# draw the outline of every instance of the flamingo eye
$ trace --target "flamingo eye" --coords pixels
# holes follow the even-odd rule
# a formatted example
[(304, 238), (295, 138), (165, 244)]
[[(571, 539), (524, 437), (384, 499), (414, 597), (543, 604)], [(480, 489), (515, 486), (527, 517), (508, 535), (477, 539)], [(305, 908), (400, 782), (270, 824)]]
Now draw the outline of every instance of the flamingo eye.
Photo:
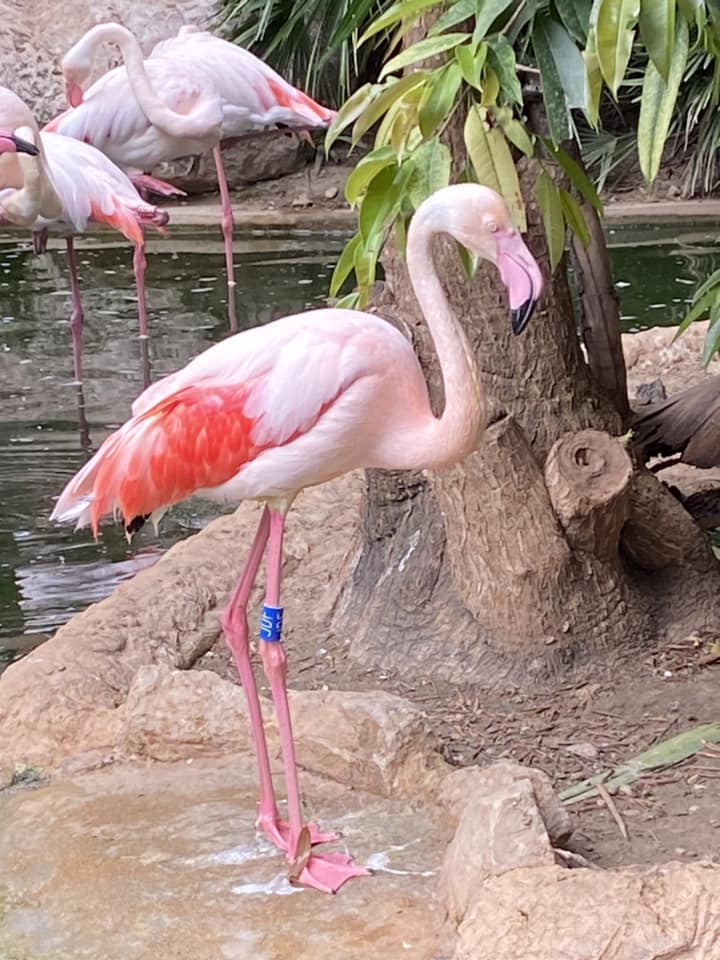
[(494, 221), (490, 221), (486, 224), (486, 228), (489, 233), (493, 233), (497, 232), (498, 228), (498, 223)]

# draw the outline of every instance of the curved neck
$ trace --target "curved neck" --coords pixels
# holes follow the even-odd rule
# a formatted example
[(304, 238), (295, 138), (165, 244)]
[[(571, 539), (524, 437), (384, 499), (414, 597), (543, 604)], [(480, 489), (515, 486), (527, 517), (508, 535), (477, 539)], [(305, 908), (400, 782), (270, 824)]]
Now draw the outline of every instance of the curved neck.
[(415, 442), (413, 457), (422, 468), (435, 467), (458, 461), (476, 449), (485, 421), (485, 406), (471, 349), (460, 325), (453, 314), (437, 273), (431, 247), (433, 236), (446, 231), (443, 222), (443, 212), (431, 205), (415, 214), (408, 233), (406, 258), (411, 283), (422, 312), (427, 323), (440, 364), (446, 405), (441, 416), (432, 418)]
[(101, 24), (89, 30), (67, 58), (71, 59), (75, 52), (91, 61), (98, 46), (105, 42), (117, 44), (121, 51), (132, 91), (150, 123), (172, 137), (192, 139), (207, 137), (222, 119), (217, 110), (212, 112), (207, 109), (207, 100), (203, 97), (198, 98), (188, 114), (178, 113), (168, 107), (155, 91), (151, 84), (146, 71), (141, 47), (132, 33), (118, 24)]
[(30, 127), (20, 127), (15, 132), (23, 139), (39, 147), (39, 154), (35, 156), (20, 152), (16, 156), (24, 184), (3, 201), (3, 211), (11, 222), (19, 226), (32, 227), (38, 218), (56, 219), (62, 214), (62, 205), (48, 176), (45, 167), (44, 153), (41, 141), (35, 130)]

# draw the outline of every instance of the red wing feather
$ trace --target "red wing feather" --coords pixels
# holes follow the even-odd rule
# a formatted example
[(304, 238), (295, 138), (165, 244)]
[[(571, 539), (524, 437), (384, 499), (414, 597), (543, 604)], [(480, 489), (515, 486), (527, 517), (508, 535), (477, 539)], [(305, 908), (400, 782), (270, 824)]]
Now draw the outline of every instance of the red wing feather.
[(189, 386), (165, 399), (109, 437), (98, 452), (99, 464), (94, 478), (91, 522), (95, 533), (103, 515), (116, 509), (120, 510), (126, 522), (182, 500), (197, 490), (218, 486), (228, 481), (263, 448), (253, 445), (250, 437), (254, 422), (243, 413), (248, 394), (248, 383), (238, 386), (212, 387)]

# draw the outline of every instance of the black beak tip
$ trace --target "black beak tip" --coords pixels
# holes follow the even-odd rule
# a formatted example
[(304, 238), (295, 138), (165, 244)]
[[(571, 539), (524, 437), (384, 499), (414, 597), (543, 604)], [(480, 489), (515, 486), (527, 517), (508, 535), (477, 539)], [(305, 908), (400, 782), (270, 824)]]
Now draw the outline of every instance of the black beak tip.
[(536, 301), (531, 298), (519, 307), (511, 311), (511, 325), (513, 334), (518, 335), (522, 333), (530, 321), (536, 305)]
[(37, 156), (39, 153), (38, 147), (31, 143), (17, 136), (13, 135), (12, 139), (17, 152), (28, 154), (32, 156)]

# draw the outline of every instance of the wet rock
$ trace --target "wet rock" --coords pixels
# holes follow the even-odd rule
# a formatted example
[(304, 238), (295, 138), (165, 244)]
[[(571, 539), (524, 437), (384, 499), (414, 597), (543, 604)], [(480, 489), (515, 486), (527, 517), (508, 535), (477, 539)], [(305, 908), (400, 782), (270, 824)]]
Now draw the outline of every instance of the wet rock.
[(285, 856), (256, 834), (257, 792), (254, 762), (236, 756), (188, 763), (116, 767), (22, 793), (0, 795), (0, 957), (57, 960), (84, 957), (111, 960), (362, 960), (369, 956), (436, 960), (441, 916), (436, 889), (436, 871), (448, 838), (446, 830), (406, 804), (306, 779), (303, 794), (308, 811), (325, 828), (339, 829), (357, 862), (370, 864), (375, 875), (351, 881), (334, 897), (289, 886)]

